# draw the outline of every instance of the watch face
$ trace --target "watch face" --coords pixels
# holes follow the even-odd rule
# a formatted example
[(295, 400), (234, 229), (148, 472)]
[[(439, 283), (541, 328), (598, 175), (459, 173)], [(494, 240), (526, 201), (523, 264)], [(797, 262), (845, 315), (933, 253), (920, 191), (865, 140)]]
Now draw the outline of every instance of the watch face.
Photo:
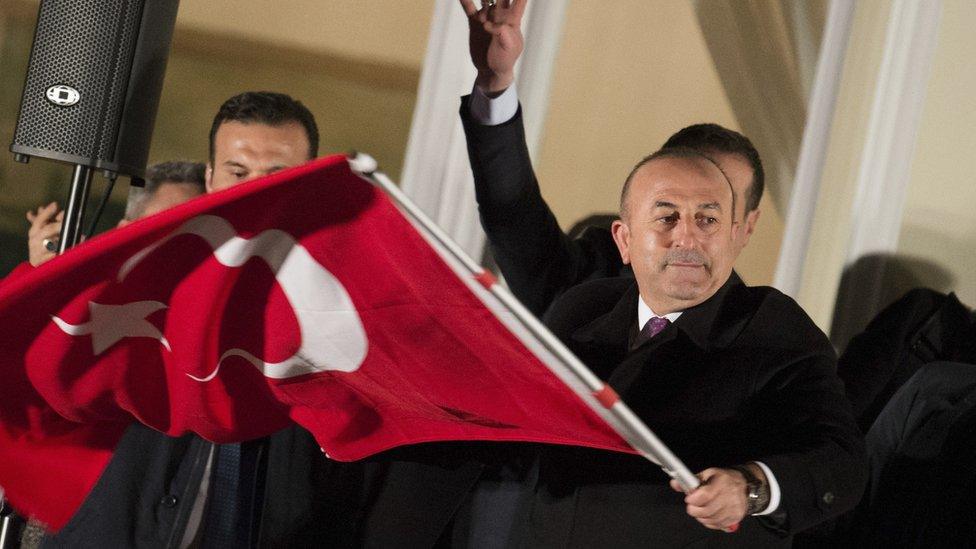
[(768, 487), (756, 477), (750, 469), (744, 466), (736, 466), (732, 468), (741, 473), (746, 483), (747, 509), (747, 514), (752, 515), (765, 510), (769, 503), (770, 496)]
[(768, 489), (764, 489), (764, 486), (758, 482), (753, 483), (751, 482), (748, 484), (749, 488), (748, 496), (749, 504), (749, 514), (754, 514), (765, 510), (769, 503), (769, 496)]

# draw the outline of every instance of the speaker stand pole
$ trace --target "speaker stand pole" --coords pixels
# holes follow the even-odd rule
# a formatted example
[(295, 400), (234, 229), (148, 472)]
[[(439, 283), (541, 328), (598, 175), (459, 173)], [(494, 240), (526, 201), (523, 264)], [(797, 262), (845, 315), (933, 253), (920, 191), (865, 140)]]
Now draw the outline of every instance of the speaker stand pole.
[(83, 217), (92, 181), (93, 169), (83, 165), (75, 165), (69, 197), (63, 220), (58, 249), (58, 255), (62, 253), (79, 242), (81, 235)]
[[(69, 197), (63, 220), (57, 252), (60, 254), (77, 244), (80, 239), (84, 213), (89, 193), (94, 169), (87, 166), (75, 164)], [(0, 490), (0, 549), (11, 549), (19, 546), (21, 533), (24, 526), (23, 520), (13, 512), (4, 499), (2, 490)]]

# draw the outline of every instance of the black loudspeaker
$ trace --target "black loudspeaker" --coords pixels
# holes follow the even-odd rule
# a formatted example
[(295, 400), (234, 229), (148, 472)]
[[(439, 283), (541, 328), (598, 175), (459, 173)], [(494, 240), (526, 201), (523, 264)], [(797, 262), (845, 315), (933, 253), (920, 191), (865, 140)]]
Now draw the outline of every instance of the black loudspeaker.
[(42, 0), (17, 124), (11, 149), (18, 161), (25, 162), (31, 157), (40, 157), (106, 171), (110, 178), (119, 173), (139, 179), (143, 177), (166, 66), (179, 0)]

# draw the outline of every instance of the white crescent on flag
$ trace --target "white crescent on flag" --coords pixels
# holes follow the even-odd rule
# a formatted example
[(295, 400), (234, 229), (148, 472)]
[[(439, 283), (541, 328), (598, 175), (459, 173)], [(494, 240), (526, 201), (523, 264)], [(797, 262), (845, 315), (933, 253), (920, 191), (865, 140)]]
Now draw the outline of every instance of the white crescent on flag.
[(263, 259), (272, 271), (294, 311), (300, 330), (300, 347), (290, 358), (271, 364), (243, 349), (230, 349), (222, 353), (213, 372), (204, 377), (188, 376), (204, 383), (216, 377), (225, 358), (239, 356), (249, 361), (268, 378), (283, 379), (324, 371), (352, 372), (359, 368), (366, 356), (368, 348), (366, 334), (355, 306), (340, 281), (320, 264), (289, 234), (279, 230), (266, 230), (250, 239), (241, 238), (229, 222), (219, 216), (201, 215), (187, 221), (169, 236), (138, 252), (125, 262), (118, 273), (120, 283), (135, 266), (156, 249), (174, 237), (186, 234), (198, 235), (210, 245), (218, 262), (227, 267), (239, 267), (253, 257)]

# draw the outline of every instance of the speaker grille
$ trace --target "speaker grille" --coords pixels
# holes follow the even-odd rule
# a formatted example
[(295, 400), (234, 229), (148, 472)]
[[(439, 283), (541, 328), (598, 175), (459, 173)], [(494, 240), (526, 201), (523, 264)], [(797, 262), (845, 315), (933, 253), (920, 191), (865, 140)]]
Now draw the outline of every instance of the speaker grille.
[[(143, 3), (123, 0), (45, 0), (41, 5), (29, 72), (13, 144), (90, 159), (92, 163), (110, 161), (114, 156), (118, 129), (129, 78), (128, 72), (138, 36)], [(77, 104), (67, 107), (56, 106), (46, 98), (46, 90), (55, 85), (67, 85), (79, 91), (80, 98)]]

